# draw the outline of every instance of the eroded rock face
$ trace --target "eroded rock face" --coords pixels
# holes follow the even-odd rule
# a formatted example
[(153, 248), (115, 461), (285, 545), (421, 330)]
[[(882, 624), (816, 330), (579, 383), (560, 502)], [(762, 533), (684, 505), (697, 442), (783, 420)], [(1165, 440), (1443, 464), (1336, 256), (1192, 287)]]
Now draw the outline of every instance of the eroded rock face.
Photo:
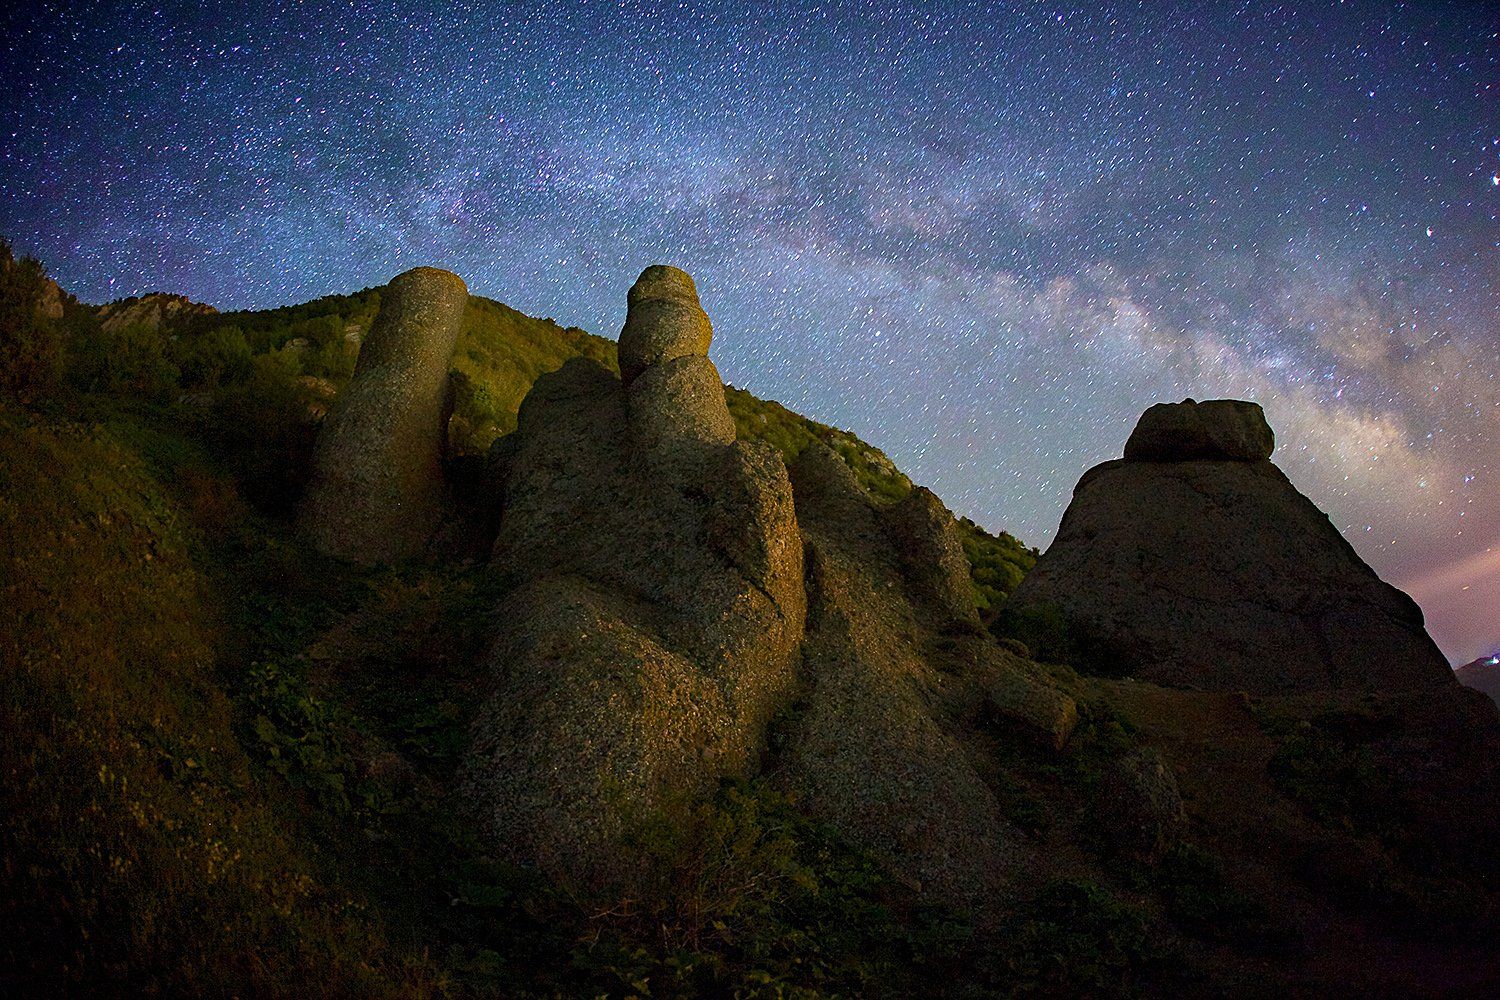
[(1146, 410), (1124, 447), (1124, 458), (1135, 461), (1182, 461), (1198, 459), (1257, 461), (1269, 459), (1274, 449), (1274, 435), (1259, 405), (1248, 401), (1224, 399), (1199, 402), (1189, 399), (1179, 403), (1158, 403)]
[(702, 796), (723, 775), (746, 775), (757, 764), (766, 724), (792, 690), (805, 617), (801, 541), (786, 467), (771, 446), (737, 442), (718, 374), (706, 356), (709, 329), (686, 274), (673, 268), (648, 267), (632, 291), (621, 351), (627, 382), (592, 361), (576, 360), (539, 379), (519, 410), (517, 431), (492, 459), (505, 496), (494, 557), (518, 582), (492, 654), (496, 690), (480, 722), (465, 778), (480, 820), (502, 849), (558, 878), (601, 884), (623, 878), (632, 862), (619, 844), (630, 827), (673, 798)]
[(672, 266), (654, 265), (644, 270), (629, 292), (627, 319), (619, 339), (619, 362), (623, 380), (628, 384), (649, 367), (686, 357), (706, 358), (712, 338), (712, 328), (708, 317), (701, 307), (693, 279), (685, 272)]
[(979, 617), (970, 574), (970, 566), (957, 533), (954, 516), (935, 494), (921, 486), (914, 488), (887, 512), (886, 521), (894, 545), (909, 575), (930, 599), (955, 622), (979, 627)]
[(330, 555), (365, 564), (408, 558), (421, 553), (438, 522), (443, 488), (441, 461), (446, 439), (448, 372), (467, 301), (467, 288), (458, 275), (422, 266), (398, 275), (382, 292), (380, 309), (362, 346), (350, 385), (335, 401), (318, 435), (308, 490), (299, 512), (299, 527), (318, 550)]
[[(932, 640), (949, 632), (957, 609), (966, 620), (973, 607), (972, 593), (962, 602), (949, 575), (951, 554), (930, 497), (918, 496), (892, 508), (880, 508), (863, 492), (842, 460), (824, 445), (814, 444), (805, 451), (793, 469), (798, 516), (810, 557), (808, 631), (804, 646), (805, 708), (787, 734), (779, 776), (808, 809), (889, 864), (892, 871), (938, 899), (966, 909), (980, 909), (1018, 875), (1020, 866), (1010, 828), (993, 794), (965, 752), (949, 702), (949, 679), (933, 666), (927, 655)], [(974, 639), (983, 656), (1005, 657), (997, 647)]]
[[(133, 325), (142, 325), (154, 330), (159, 330), (198, 316), (214, 314), (217, 310), (208, 305), (191, 301), (186, 296), (164, 293), (151, 293), (143, 296), (105, 304), (97, 309), (103, 330), (111, 332)], [(61, 315), (60, 302), (57, 315)]]
[(1126, 460), (1103, 463), (1081, 478), (1054, 542), (1015, 592), (1007, 608), (1015, 612), (1059, 611), (1094, 668), (1174, 685), (1268, 693), (1341, 687), (1408, 688), (1451, 680), (1451, 672), (1424, 629), (1421, 611), (1409, 597), (1378, 579), (1323, 514), (1268, 459), (1272, 440), (1258, 406), (1234, 401), (1151, 407), (1132, 436)]

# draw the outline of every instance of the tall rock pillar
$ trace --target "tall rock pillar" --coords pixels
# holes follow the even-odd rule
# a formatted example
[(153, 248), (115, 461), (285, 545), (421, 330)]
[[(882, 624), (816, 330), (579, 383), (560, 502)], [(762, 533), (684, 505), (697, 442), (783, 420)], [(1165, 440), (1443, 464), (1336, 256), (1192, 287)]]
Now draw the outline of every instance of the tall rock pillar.
[(299, 528), (319, 551), (365, 565), (419, 555), (438, 523), (442, 493), (442, 458), (449, 364), (455, 348), (468, 295), (464, 282), (455, 273), (421, 266), (398, 275), (382, 291), (381, 307), (362, 346), (352, 381), (336, 401), (317, 437), (309, 487), (299, 512)]

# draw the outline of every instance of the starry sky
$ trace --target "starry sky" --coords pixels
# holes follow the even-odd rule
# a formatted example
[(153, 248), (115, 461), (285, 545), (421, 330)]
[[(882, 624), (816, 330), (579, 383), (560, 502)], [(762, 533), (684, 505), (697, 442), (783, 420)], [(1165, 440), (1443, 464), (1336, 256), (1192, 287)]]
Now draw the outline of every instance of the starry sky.
[(7, 4), (0, 21), (0, 232), (87, 302), (168, 289), (223, 308), (272, 306), (381, 283), (417, 263), (455, 269), (477, 293), (611, 337), (618, 333), (632, 277), (649, 262), (675, 263), (694, 273), (717, 332), (712, 355), (727, 380), (867, 438), (959, 512), (1045, 548), (1080, 473), (1119, 453), (1139, 411), (1156, 400), (1232, 396), (1261, 401), (1279, 435), (1277, 461), (1381, 574), (1420, 600), (1437, 641), (1455, 663), (1500, 650), (1500, 12), (1486, 3), (745, 3), (355, 3)]

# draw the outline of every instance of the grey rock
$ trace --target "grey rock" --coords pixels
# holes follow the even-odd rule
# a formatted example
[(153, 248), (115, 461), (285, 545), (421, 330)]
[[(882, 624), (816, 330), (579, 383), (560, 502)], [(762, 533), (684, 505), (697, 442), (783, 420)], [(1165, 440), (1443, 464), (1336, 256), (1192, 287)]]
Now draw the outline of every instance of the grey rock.
[[(464, 778), (476, 816), (499, 850), (566, 880), (602, 885), (626, 880), (639, 859), (628, 850), (628, 831), (673, 797), (703, 795), (723, 776), (747, 776), (760, 759), (767, 722), (793, 690), (806, 613), (801, 544), (790, 482), (780, 456), (767, 446), (736, 443), (719, 375), (706, 357), (682, 353), (641, 366), (628, 385), (594, 361), (574, 360), (538, 380), (520, 408), (517, 428), (490, 465), (505, 495), (493, 557), (517, 582), (490, 657), (495, 687), (476, 731)], [(637, 282), (632, 328), (645, 343), (666, 342), (645, 328), (635, 301), (692, 285), (680, 271), (653, 267)]]
[(1160, 403), (1147, 408), (1125, 445), (1124, 456), (1127, 460), (1152, 461), (1178, 461), (1196, 459), (1214, 459), (1257, 461), (1269, 459), (1274, 449), (1274, 435), (1259, 405), (1253, 402), (1229, 399), (1198, 402), (1188, 399), (1178, 403)]
[(672, 463), (677, 458), (691, 459), (704, 453), (702, 446), (725, 446), (735, 441), (735, 426), (726, 403), (723, 382), (713, 363), (707, 357), (686, 356), (672, 359), (644, 370), (627, 388), (627, 403), (632, 438), (647, 461)]
[(619, 339), (619, 364), (623, 379), (628, 384), (649, 367), (683, 357), (707, 357), (712, 337), (711, 323), (700, 305), (695, 285), (687, 273), (671, 266), (654, 265), (644, 270), (628, 294), (627, 319)]
[(932, 492), (924, 487), (914, 487), (906, 496), (885, 511), (885, 524), (908, 576), (913, 582), (920, 598), (933, 602), (944, 618), (979, 628), (979, 617), (968, 561), (958, 535), (955, 517)]
[(1005, 664), (986, 687), (987, 705), (993, 713), (1044, 748), (1053, 751), (1062, 750), (1078, 723), (1077, 704), (1072, 697), (1034, 677), (1017, 664)]
[(1421, 611), (1408, 596), (1380, 580), (1318, 509), (1269, 461), (1212, 459), (1127, 461), (1098, 465), (1081, 479), (1054, 541), (1012, 596), (1008, 609), (1059, 612), (1094, 669), (1168, 684), (1219, 690), (1272, 693), (1344, 687), (1375, 689), (1410, 688), (1451, 680), (1451, 672), (1423, 626)]
[(362, 346), (350, 384), (334, 402), (317, 436), (309, 485), (298, 515), (300, 530), (320, 552), (363, 564), (396, 560), (420, 554), (439, 520), (443, 488), (441, 460), (446, 444), (445, 407), (449, 386), (448, 371), (468, 297), (464, 282), (453, 273), (422, 266), (399, 275), (383, 290), (380, 309)]
[(1019, 836), (1008, 824), (995, 797), (971, 761), (955, 720), (943, 707), (945, 679), (925, 654), (946, 617), (910, 595), (920, 592), (896, 548), (885, 515), (860, 488), (838, 455), (819, 443), (805, 449), (792, 470), (798, 522), (808, 546), (808, 627), (803, 649), (806, 706), (787, 731), (777, 777), (807, 808), (877, 857), (925, 895), (972, 911), (984, 908), (1025, 872), (1015, 844)]
[(1155, 749), (1145, 748), (1112, 762), (1106, 769), (1096, 805), (1102, 826), (1114, 849), (1121, 853), (1152, 860), (1159, 859), (1181, 841), (1187, 826), (1187, 816), (1175, 776)]

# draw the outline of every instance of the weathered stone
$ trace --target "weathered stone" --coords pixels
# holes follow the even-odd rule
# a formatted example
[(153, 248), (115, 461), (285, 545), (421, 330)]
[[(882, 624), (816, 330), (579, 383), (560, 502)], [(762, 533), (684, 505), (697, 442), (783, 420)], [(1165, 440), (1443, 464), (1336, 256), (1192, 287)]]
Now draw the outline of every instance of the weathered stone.
[(1160, 858), (1180, 842), (1187, 827), (1186, 813), (1175, 776), (1156, 750), (1145, 748), (1112, 762), (1107, 766), (1096, 805), (1101, 823), (1113, 847), (1121, 853), (1152, 860)]
[(927, 897), (972, 911), (981, 910), (1023, 873), (1014, 842), (1020, 836), (1009, 826), (991, 790), (972, 764), (955, 721), (933, 703), (943, 680), (925, 655), (939, 621), (909, 598), (913, 590), (884, 518), (837, 455), (819, 442), (806, 448), (792, 470), (799, 526), (808, 546), (808, 633), (801, 652), (809, 690), (802, 695), (805, 707), (785, 734), (778, 776), (808, 809), (876, 856)]
[(319, 551), (366, 565), (419, 555), (439, 520), (442, 489), (441, 458), (447, 441), (443, 418), (448, 386), (448, 370), (467, 300), (466, 286), (455, 274), (422, 266), (399, 275), (382, 291), (381, 308), (362, 347), (352, 379), (334, 403), (318, 435), (308, 489), (299, 512), (299, 527)]
[[(627, 877), (633, 862), (623, 834), (672, 796), (704, 793), (723, 775), (748, 776), (763, 748), (766, 724), (792, 691), (806, 614), (801, 543), (789, 479), (778, 453), (767, 446), (736, 443), (719, 375), (706, 357), (680, 355), (641, 368), (629, 386), (595, 362), (576, 360), (537, 381), (518, 413), (518, 428), (491, 462), (491, 474), (503, 477), (504, 503), (494, 553), (518, 586), (490, 657), (496, 689), (479, 724), (464, 776), (479, 820), (502, 853), (540, 865), (555, 877), (603, 883)], [(691, 281), (673, 269), (654, 268), (637, 285), (653, 295)]]
[(644, 454), (653, 458), (696, 455), (702, 452), (693, 445), (728, 445), (735, 440), (735, 425), (726, 403), (723, 381), (713, 363), (707, 357), (685, 356), (666, 361), (643, 371), (627, 388), (627, 400), (632, 438)]
[(986, 689), (988, 707), (1006, 724), (1017, 727), (1035, 742), (1053, 751), (1062, 749), (1074, 730), (1078, 720), (1077, 704), (1072, 697), (1029, 676), (1015, 666), (1007, 666), (998, 673)]
[(885, 523), (908, 577), (921, 598), (932, 602), (950, 621), (979, 627), (979, 616), (971, 578), (970, 565), (957, 532), (954, 516), (933, 493), (924, 487), (914, 487), (905, 497), (885, 511)]
[(466, 794), (482, 809), (480, 820), (502, 854), (535, 864), (562, 884), (597, 886), (628, 878), (635, 861), (620, 847), (625, 835), (670, 795), (696, 796), (706, 793), (723, 766), (743, 765), (746, 750), (721, 688), (682, 653), (670, 649), (635, 623), (652, 617), (649, 611), (574, 576), (539, 577), (506, 597), (507, 624), (491, 654), (499, 693), (484, 706), (465, 768)]
[(1450, 670), (1424, 629), (1420, 609), (1405, 594), (1381, 581), (1318, 509), (1269, 461), (1192, 460), (1110, 461), (1089, 471), (1080, 481), (1053, 543), (1013, 594), (1007, 610), (1058, 613), (1095, 671), (1130, 674), (1160, 683), (1221, 690), (1269, 693), (1339, 687), (1408, 688), (1452, 680)]
[[(192, 301), (185, 296), (158, 292), (105, 304), (97, 309), (101, 327), (105, 332), (113, 332), (132, 326), (144, 326), (154, 330), (168, 329), (185, 321), (215, 314), (217, 310), (212, 306)], [(56, 314), (61, 316), (61, 303), (59, 298)]]
[(1179, 403), (1160, 403), (1147, 408), (1125, 445), (1124, 456), (1127, 460), (1154, 461), (1177, 461), (1199, 459), (1258, 461), (1269, 459), (1274, 449), (1274, 435), (1259, 405), (1253, 402), (1228, 399), (1199, 402), (1189, 399)]
[(654, 265), (644, 270), (628, 294), (627, 318), (619, 339), (619, 364), (623, 379), (628, 384), (649, 367), (684, 357), (707, 357), (712, 337), (711, 323), (700, 305), (695, 286), (690, 276), (675, 267)]

